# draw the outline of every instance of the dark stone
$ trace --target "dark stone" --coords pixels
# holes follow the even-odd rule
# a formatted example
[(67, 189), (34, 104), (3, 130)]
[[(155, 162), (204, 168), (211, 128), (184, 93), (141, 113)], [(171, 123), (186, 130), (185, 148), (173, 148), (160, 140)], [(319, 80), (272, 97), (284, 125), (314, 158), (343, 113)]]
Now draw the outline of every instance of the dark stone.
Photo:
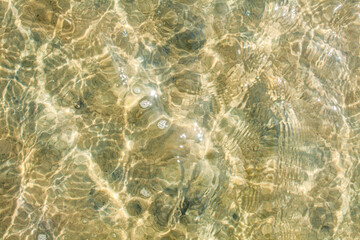
[(36, 106), (34, 102), (30, 102), (28, 106), (29, 117), (33, 117), (36, 107)]
[(178, 62), (179, 64), (188, 65), (190, 66), (191, 65), (195, 63), (198, 59), (198, 57), (190, 56), (185, 57), (181, 58)]
[(36, 32), (33, 31), (32, 34), (32, 39), (37, 43), (37, 47), (38, 46), (42, 45), (42, 36), (40, 36), (40, 34)]
[(165, 201), (159, 197), (159, 198), (155, 200), (152, 204), (150, 208), (150, 213), (152, 214), (157, 225), (162, 227), (166, 227), (169, 221), (170, 216), (173, 209), (171, 206), (172, 205), (167, 205)]
[(89, 195), (93, 195), (95, 191), (95, 189), (93, 188), (89, 191)]
[(186, 198), (183, 203), (181, 210), (180, 208), (181, 212), (181, 215), (185, 215), (186, 212), (190, 206), (190, 203)]
[(330, 231), (330, 227), (325, 225), (321, 227), (321, 231), (325, 232), (329, 232)]
[(173, 197), (177, 196), (178, 192), (177, 188), (173, 188), (170, 187), (166, 188), (164, 190), (165, 193), (172, 197)]
[(214, 8), (214, 10), (215, 14), (219, 15), (223, 15), (222, 16), (228, 13), (229, 9), (226, 3), (222, 2), (218, 2), (220, 3), (215, 3)]
[(149, 63), (155, 66), (161, 66), (165, 65), (167, 60), (167, 56), (169, 55), (170, 51), (171, 50), (167, 47), (169, 46), (160, 46), (152, 53), (151, 54), (149, 61)]
[(174, 44), (176, 48), (184, 50), (190, 52), (195, 51), (202, 48), (206, 42), (205, 37), (205, 36), (202, 31), (196, 29), (194, 30), (187, 30), (183, 32), (176, 34), (170, 41)]
[(93, 206), (94, 210), (98, 210), (99, 208), (99, 204), (96, 202), (92, 203), (95, 204)]
[(94, 210), (98, 210), (102, 208), (107, 204), (109, 200), (108, 199), (104, 194), (103, 192), (99, 191), (98, 191), (91, 195), (92, 197), (88, 200), (90, 204), (90, 205)]
[(177, 75), (173, 77), (173, 81), (174, 81), (177, 88), (180, 92), (183, 92), (189, 94), (198, 94), (201, 88), (200, 75), (192, 72), (190, 71), (184, 71), (186, 72)]
[(134, 200), (132, 201), (131, 201), (127, 204), (126, 209), (128, 213), (132, 216), (138, 216), (142, 214), (143, 210), (141, 205), (138, 200)]
[(117, 180), (121, 179), (123, 175), (123, 171), (121, 167), (118, 168), (112, 172), (111, 176), (113, 180)]

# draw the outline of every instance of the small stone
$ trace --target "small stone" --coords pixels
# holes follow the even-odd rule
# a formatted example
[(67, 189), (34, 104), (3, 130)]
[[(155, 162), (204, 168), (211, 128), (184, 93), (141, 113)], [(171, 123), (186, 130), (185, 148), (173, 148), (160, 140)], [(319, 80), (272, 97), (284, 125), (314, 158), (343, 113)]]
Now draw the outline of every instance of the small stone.
[(267, 236), (272, 235), (273, 231), (272, 226), (270, 224), (266, 224), (261, 227), (261, 231), (264, 236)]
[(77, 109), (78, 109), (82, 108), (83, 104), (83, 103), (80, 99), (78, 102), (74, 103), (74, 108)]

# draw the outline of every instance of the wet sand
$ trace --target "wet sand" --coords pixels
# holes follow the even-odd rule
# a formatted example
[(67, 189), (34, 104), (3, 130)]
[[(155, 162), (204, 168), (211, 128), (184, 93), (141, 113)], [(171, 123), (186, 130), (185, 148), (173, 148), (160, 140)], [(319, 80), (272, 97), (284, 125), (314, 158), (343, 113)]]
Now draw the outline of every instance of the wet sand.
[(102, 239), (180, 239), (203, 240), (322, 239), (347, 240), (360, 239), (360, 169), (359, 165), (360, 133), (360, 1), (340, 1), (284, 0), (280, 1), (172, 0), (36, 0), (2, 1), (0, 8), (0, 239)]

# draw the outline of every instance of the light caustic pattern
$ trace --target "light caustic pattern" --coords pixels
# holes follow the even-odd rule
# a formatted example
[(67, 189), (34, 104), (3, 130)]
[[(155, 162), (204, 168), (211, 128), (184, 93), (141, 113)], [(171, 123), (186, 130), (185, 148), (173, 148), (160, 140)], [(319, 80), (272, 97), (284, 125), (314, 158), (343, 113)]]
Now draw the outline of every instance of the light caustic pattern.
[(360, 1), (326, 0), (215, 0), (63, 0), (59, 1), (37, 0), (0, 0), (0, 239), (195, 239), (203, 240), (216, 239), (360, 239), (360, 169), (359, 164), (360, 134)]

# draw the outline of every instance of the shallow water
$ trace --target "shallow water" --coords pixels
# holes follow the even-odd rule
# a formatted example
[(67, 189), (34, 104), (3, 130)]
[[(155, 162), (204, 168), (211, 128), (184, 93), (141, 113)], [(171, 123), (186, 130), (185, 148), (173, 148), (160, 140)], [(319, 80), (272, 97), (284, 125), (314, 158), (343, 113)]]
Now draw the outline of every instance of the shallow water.
[(0, 239), (197, 239), (201, 240), (220, 239), (360, 239), (360, 169), (359, 165), (360, 129), (360, 2), (353, 0), (276, 0), (272, 1), (172, 0), (1, 0), (0, 9)]

